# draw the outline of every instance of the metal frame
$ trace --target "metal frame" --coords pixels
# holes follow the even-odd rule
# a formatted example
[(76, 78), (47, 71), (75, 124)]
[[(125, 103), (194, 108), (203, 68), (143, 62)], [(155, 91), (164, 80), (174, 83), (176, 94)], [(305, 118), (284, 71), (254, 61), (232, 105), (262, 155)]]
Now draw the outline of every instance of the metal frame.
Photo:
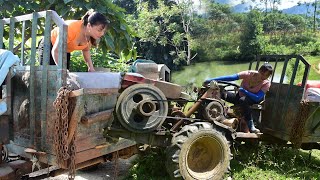
[[(19, 68), (22, 68), (30, 71), (30, 107), (29, 111), (30, 123), (30, 146), (38, 146), (35, 137), (35, 87), (36, 71), (39, 67), (36, 67), (37, 32), (38, 20), (41, 18), (45, 18), (44, 42), (45, 44), (43, 58), (44, 58), (41, 77), (42, 80), (41, 91), (41, 149), (45, 149), (46, 144), (47, 122), (47, 115), (48, 79), (48, 74), (49, 70), (57, 71), (58, 82), (57, 83), (57, 87), (65, 86), (66, 82), (67, 69), (66, 53), (67, 26), (65, 23), (58, 15), (55, 11), (48, 10), (9, 18), (0, 19), (0, 48), (3, 48), (3, 43), (4, 33), (9, 25), (9, 45), (8, 50), (13, 52), (15, 48), (14, 46), (16, 27), (16, 23), (22, 23), (21, 56), (21, 63)], [(58, 47), (60, 52), (58, 58), (59, 66), (48, 66), (50, 58), (50, 35), (52, 28), (52, 23), (57, 26), (60, 30), (59, 42)], [(24, 55), (26, 39), (25, 36), (27, 30), (31, 30), (31, 53), (29, 61), (30, 61), (30, 65), (25, 65), (26, 61), (26, 57)], [(6, 80), (7, 101), (8, 109), (7, 114), (12, 118), (13, 114), (11, 107), (12, 107), (11, 90), (11, 79), (9, 76)], [(32, 21), (31, 29), (27, 29), (26, 24), (27, 21)]]

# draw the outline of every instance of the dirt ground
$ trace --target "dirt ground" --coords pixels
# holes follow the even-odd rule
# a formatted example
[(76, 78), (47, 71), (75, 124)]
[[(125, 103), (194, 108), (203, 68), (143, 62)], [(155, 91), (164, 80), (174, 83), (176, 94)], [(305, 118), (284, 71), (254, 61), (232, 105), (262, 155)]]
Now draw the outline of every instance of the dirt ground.
[[(132, 161), (136, 158), (136, 155), (128, 159), (119, 159), (117, 163), (117, 170), (115, 170), (115, 162), (106, 162), (98, 165), (98, 167), (96, 168), (91, 169), (87, 170), (77, 170), (75, 180), (115, 180), (122, 179), (127, 175), (129, 170), (132, 165)], [(45, 180), (65, 180), (69, 179), (67, 174), (63, 174), (55, 177), (45, 178)]]

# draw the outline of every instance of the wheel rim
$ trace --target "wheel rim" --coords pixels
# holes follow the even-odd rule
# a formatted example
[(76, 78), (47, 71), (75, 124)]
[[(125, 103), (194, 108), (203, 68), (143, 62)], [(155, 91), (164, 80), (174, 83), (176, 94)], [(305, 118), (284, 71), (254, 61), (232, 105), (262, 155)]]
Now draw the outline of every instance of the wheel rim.
[(219, 166), (224, 159), (224, 155), (223, 148), (220, 141), (217, 139), (211, 136), (203, 136), (194, 140), (191, 144), (187, 152), (186, 163), (189, 173), (192, 177), (196, 179), (200, 179), (207, 178), (214, 175), (218, 170), (219, 172)]

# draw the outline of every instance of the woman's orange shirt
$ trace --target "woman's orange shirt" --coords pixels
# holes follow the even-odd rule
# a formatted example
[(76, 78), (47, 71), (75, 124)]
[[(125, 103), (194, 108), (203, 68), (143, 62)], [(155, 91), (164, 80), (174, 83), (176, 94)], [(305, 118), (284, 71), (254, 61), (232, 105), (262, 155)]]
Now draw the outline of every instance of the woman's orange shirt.
[[(91, 46), (91, 43), (89, 42), (85, 45), (78, 45), (77, 42), (76, 42), (79, 37), (82, 26), (82, 21), (80, 20), (68, 20), (64, 22), (68, 25), (67, 48), (67, 52), (69, 53), (75, 50), (89, 50)], [(54, 44), (59, 34), (59, 28), (57, 27), (51, 31), (51, 39), (52, 45)]]

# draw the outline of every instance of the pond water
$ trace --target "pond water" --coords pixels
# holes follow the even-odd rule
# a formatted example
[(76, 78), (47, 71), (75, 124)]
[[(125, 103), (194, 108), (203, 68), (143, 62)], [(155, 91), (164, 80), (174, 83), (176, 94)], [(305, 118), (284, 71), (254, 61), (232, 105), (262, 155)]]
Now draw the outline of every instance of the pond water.
[[(205, 79), (215, 77), (227, 75), (231, 75), (237, 73), (241, 71), (248, 70), (249, 66), (249, 63), (239, 63), (227, 61), (214, 61), (212, 62), (208, 62), (198, 63), (194, 65), (186, 66), (183, 70), (174, 72), (172, 72), (172, 82), (183, 86), (189, 86), (191, 85), (199, 87), (203, 83)], [(275, 74), (274, 75), (273, 82), (278, 82), (280, 81), (281, 73), (283, 66), (283, 62), (278, 62)], [(275, 63), (271, 62), (272, 65), (274, 66)], [(240, 84), (240, 81), (235, 82)], [(255, 68), (255, 63), (254, 66)], [(286, 77), (285, 80), (286, 82)]]

